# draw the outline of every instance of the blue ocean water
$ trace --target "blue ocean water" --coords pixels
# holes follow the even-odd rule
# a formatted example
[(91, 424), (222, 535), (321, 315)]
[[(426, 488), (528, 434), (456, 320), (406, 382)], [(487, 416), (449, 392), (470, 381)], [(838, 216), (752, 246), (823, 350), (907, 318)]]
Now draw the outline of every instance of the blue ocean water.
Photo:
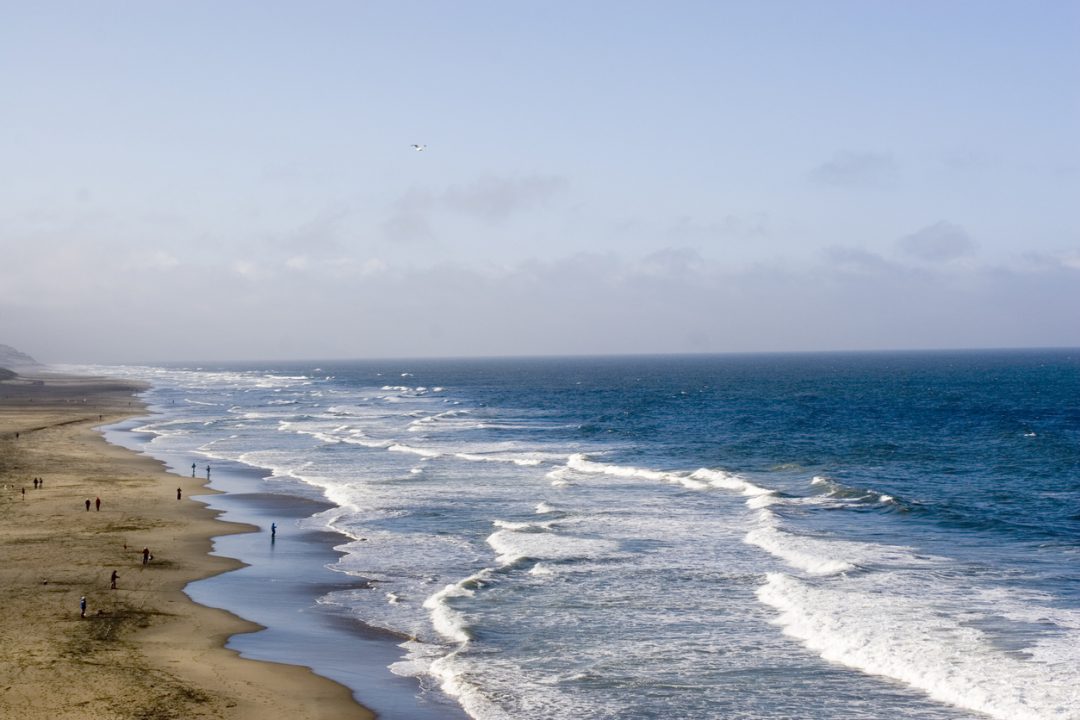
[(324, 608), (402, 635), (401, 655), (391, 671), (420, 679), (427, 692), (446, 694), (475, 718), (1080, 718), (1080, 351), (1040, 351), (331, 362), (216, 366), (94, 368), (153, 384), (146, 396), (156, 414), (141, 427), (156, 454), (226, 460), (266, 469), (267, 489), (293, 493), (299, 485), (334, 506), (301, 523), (342, 533), (342, 555), (333, 570), (370, 580), (371, 587), (331, 591), (317, 599)]

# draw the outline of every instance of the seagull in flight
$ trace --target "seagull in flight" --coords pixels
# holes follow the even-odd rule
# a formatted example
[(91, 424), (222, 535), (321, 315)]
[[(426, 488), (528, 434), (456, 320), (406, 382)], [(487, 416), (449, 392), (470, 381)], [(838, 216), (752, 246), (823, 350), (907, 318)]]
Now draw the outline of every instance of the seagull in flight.
[(420, 152), (424, 151), (425, 150), (427, 146), (423, 144), (413, 144), (409, 147), (412, 147), (415, 151)]

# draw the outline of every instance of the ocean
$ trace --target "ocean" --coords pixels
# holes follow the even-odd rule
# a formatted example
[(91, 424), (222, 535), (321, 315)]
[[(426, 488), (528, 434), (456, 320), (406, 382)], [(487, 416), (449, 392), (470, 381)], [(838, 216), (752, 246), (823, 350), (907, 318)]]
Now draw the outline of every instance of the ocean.
[[(295, 498), (298, 505), (271, 504), (277, 526), (273, 552), (282, 558), (293, 535), (320, 533), (337, 549), (324, 557), (297, 555), (287, 577), (308, 566), (330, 578), (306, 584), (267, 625), (284, 630), (300, 615), (337, 618), (325, 647), (358, 648), (354, 624), (382, 643), (377, 668), (424, 707), (416, 715), (492, 718), (999, 718), (1007, 720), (1080, 718), (1080, 350), (1003, 351), (324, 362), (79, 368), (147, 382), (151, 415), (110, 429), (185, 474), (213, 466), (215, 488), (241, 496)], [(385, 717), (414, 717), (413, 712), (375, 704)], [(228, 605), (228, 593), (208, 591), (206, 603)], [(271, 562), (253, 553), (252, 572)], [(330, 671), (345, 660), (326, 658)]]

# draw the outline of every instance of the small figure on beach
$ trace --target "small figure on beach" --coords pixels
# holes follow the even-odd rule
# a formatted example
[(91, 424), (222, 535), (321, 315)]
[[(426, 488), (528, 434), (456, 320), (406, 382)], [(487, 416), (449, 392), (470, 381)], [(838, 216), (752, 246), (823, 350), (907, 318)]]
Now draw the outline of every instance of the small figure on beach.
[(211, 466), (208, 464), (206, 467), (206, 478), (208, 481), (210, 480)]
[(177, 500), (181, 500), (182, 496), (182, 490), (179, 486), (176, 491), (176, 498)]
[(114, 569), (111, 574), (111, 589), (115, 590), (117, 587), (118, 572)]
[(85, 506), (87, 513), (90, 509), (91, 503), (91, 501), (88, 497), (85, 501)]
[(100, 511), (101, 502), (100, 497), (95, 498), (95, 503), (96, 511)]
[(85, 619), (85, 615), (87, 604), (87, 602), (85, 596), (80, 597), (80, 616)]
[(276, 523), (272, 523), (271, 528), (271, 537), (273, 541), (276, 537)]
[(39, 479), (35, 478), (33, 480), (33, 485), (34, 489), (37, 489), (38, 487), (38, 480)]
[(142, 551), (142, 559), (143, 557), (142, 564), (144, 565), (148, 565), (150, 557), (151, 557), (150, 552), (148, 548), (144, 547)]
[(196, 470), (197, 466), (195, 462), (193, 462), (191, 467), (192, 469), (192, 475), (191, 475), (194, 479), (196, 472)]

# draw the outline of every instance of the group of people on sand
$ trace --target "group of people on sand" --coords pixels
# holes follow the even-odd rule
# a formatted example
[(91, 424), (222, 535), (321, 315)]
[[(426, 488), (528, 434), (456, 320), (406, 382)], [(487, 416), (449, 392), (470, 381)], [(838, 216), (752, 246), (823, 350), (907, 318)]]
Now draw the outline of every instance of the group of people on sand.
[[(33, 485), (34, 489), (38, 489), (43, 488), (43, 478), (34, 477), (33, 480)], [(21, 495), (24, 502), (26, 498), (26, 489), (24, 485), (21, 489)], [(5, 489), (9, 489), (13, 490), (15, 487), (13, 483), (8, 485), (4, 485)]]
[[(147, 567), (153, 559), (153, 556), (148, 547), (144, 547), (141, 552), (142, 558), (142, 564)], [(101, 505), (101, 499), (98, 497), (93, 501), (86, 499), (84, 504), (86, 511), (89, 511), (92, 503), (95, 505), (97, 511), (100, 511)], [(117, 590), (117, 582), (119, 575), (118, 571), (114, 569), (111, 573), (110, 578), (110, 589)], [(85, 618), (86, 614), (87, 601), (85, 595), (80, 598), (80, 617)], [(276, 539), (277, 524), (272, 522), (270, 529), (271, 539), (272, 544)], [(43, 479), (35, 478), (35, 488), (39, 488), (43, 487)], [(176, 491), (176, 496), (177, 500), (182, 500), (182, 489), (178, 487)], [(209, 466), (207, 470), (209, 476)], [(127, 550), (126, 542), (124, 546)]]
[[(142, 564), (147, 567), (153, 559), (153, 556), (148, 547), (144, 547), (141, 552), (142, 558)], [(110, 589), (116, 590), (119, 574), (117, 570), (113, 569), (110, 576)], [(80, 611), (80, 617), (86, 618), (87, 600), (85, 596), (81, 596), (79, 601)], [(101, 503), (100, 496), (93, 501), (97, 511), (100, 511)], [(92, 503), (91, 499), (86, 499), (84, 504), (86, 511), (89, 511)], [(43, 486), (43, 480), (35, 478), (35, 488), (39, 488)], [(181, 496), (179, 487), (177, 493), (177, 499), (179, 500)], [(125, 542), (124, 546), (125, 550), (129, 547)]]

